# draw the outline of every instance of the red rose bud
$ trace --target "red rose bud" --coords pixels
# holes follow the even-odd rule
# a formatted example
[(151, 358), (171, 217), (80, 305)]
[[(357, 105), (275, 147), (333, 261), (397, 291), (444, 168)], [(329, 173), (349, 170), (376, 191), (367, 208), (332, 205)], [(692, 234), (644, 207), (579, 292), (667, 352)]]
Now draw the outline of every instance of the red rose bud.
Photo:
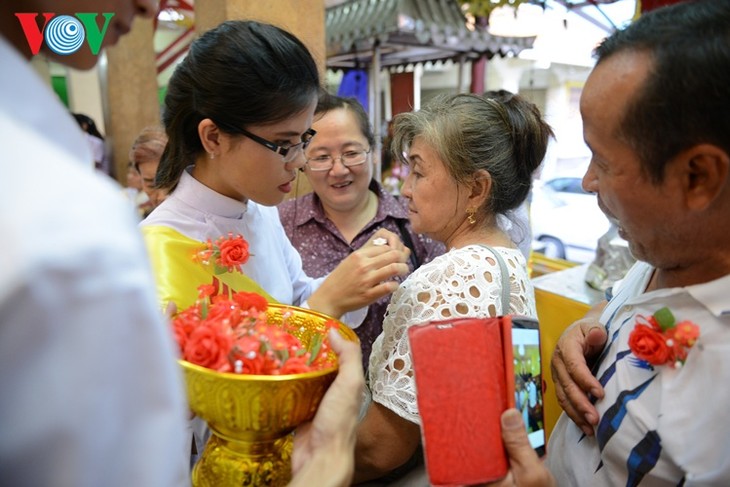
[(699, 337), (700, 333), (699, 326), (689, 321), (683, 321), (678, 323), (674, 329), (674, 339), (678, 341), (683, 347), (692, 347)]

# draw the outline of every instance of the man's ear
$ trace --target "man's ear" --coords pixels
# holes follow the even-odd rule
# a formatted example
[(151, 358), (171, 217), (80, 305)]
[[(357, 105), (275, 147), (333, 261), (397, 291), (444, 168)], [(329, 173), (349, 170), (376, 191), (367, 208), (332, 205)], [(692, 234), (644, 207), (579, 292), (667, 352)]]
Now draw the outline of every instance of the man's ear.
[(724, 149), (712, 144), (699, 144), (683, 152), (680, 156), (679, 162), (682, 179), (682, 188), (685, 194), (686, 205), (691, 210), (705, 210), (724, 191), (729, 190), (730, 182), (728, 178), (730, 174), (730, 156)]
[(481, 169), (474, 174), (472, 181), (469, 182), (469, 207), (481, 208), (491, 193), (492, 179), (490, 174), (487, 170)]
[(198, 132), (203, 148), (209, 155), (211, 159), (221, 154), (221, 132), (215, 123), (210, 118), (205, 118), (198, 123)]

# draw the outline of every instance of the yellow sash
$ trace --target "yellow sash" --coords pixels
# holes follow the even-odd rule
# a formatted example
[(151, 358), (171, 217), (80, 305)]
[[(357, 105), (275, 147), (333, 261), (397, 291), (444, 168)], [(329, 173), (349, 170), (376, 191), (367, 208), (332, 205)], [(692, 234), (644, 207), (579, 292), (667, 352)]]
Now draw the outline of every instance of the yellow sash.
[(170, 301), (175, 302), (178, 312), (194, 304), (198, 297), (198, 286), (205, 284), (215, 285), (218, 294), (226, 295), (241, 291), (258, 293), (273, 303), (277, 302), (253, 280), (244, 274), (237, 272), (225, 272), (221, 274), (215, 274), (214, 263), (205, 264), (193, 261), (193, 255), (206, 247), (205, 243), (191, 239), (166, 226), (143, 226), (142, 231), (156, 280), (158, 294), (164, 311)]

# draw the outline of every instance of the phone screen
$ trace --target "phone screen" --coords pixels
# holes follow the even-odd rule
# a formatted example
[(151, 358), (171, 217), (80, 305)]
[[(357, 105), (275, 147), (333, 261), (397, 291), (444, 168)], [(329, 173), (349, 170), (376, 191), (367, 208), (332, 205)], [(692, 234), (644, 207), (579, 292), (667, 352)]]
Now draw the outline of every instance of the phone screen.
[(512, 339), (515, 380), (515, 404), (517, 409), (522, 412), (524, 422), (526, 426), (530, 443), (540, 457), (545, 454), (545, 432), (544, 427), (541, 360), (538, 322), (534, 319), (519, 317), (513, 317)]

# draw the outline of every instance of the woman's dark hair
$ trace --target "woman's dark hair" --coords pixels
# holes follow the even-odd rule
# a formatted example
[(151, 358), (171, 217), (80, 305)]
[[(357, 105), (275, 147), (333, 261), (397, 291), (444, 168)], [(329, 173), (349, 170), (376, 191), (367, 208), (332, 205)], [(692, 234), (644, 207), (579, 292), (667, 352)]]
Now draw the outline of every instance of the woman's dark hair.
[(104, 136), (100, 132), (97, 127), (95, 121), (90, 117), (84, 114), (78, 113), (72, 113), (73, 116), (81, 128), (88, 133), (104, 141)]
[(623, 30), (614, 33), (602, 42), (595, 51), (599, 64), (615, 54), (622, 52), (644, 52), (649, 54), (651, 61), (647, 68), (649, 73), (644, 83), (634, 94), (618, 127), (619, 135), (638, 153), (644, 172), (656, 183), (663, 181), (666, 164), (678, 153), (700, 143), (711, 143), (730, 152), (730, 1), (708, 0), (682, 3), (661, 8), (644, 15)]
[(406, 152), (416, 137), (421, 137), (436, 151), (454, 180), (459, 183), (467, 182), (478, 170), (486, 170), (493, 181), (489, 198), (480, 212), (502, 214), (519, 206), (526, 198), (531, 188), (532, 176), (543, 160), (546, 153), (549, 138), (554, 135), (552, 129), (542, 118), (538, 109), (534, 104), (519, 96), (502, 90), (498, 92), (489, 92), (482, 96), (473, 94), (441, 95), (433, 99), (419, 111), (399, 114), (394, 119), (392, 151), (394, 156), (408, 165)]
[(359, 101), (353, 97), (342, 97), (330, 94), (326, 92), (321, 92), (315, 112), (315, 115), (323, 115), (332, 110), (339, 109), (343, 109), (351, 111), (354, 115), (358, 123), (360, 131), (365, 137), (370, 147), (373, 148), (375, 144), (375, 139), (368, 115)]
[(198, 124), (208, 117), (224, 132), (233, 135), (253, 124), (270, 124), (279, 122), (306, 109), (317, 96), (320, 86), (317, 66), (310, 53), (301, 41), (291, 34), (275, 26), (254, 21), (228, 21), (205, 33), (191, 45), (189, 52), (177, 68), (169, 81), (162, 118), (169, 140), (161, 159), (156, 178), (156, 186), (170, 191), (175, 188), (183, 171), (204, 150), (198, 134)]

